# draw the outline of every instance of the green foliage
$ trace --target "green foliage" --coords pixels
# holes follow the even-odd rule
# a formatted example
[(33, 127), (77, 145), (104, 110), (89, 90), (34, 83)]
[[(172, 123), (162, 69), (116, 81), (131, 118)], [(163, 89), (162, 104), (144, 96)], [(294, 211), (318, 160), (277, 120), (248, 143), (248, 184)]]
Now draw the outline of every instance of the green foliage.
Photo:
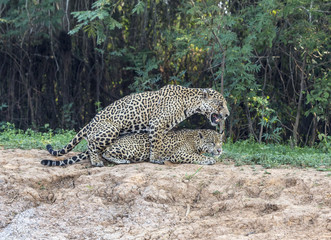
[(100, 112), (102, 109), (101, 102), (99, 101), (97, 102), (95, 102), (96, 112)]
[(182, 86), (189, 87), (192, 85), (192, 82), (186, 82), (184, 78), (186, 72), (185, 70), (181, 72), (176, 76), (173, 76), (169, 79), (171, 83), (176, 83)]
[(0, 105), (0, 111), (1, 111), (8, 107), (9, 106), (5, 103), (4, 103)]
[(143, 12), (145, 7), (145, 3), (144, 2), (139, 0), (135, 7), (132, 9), (132, 13), (134, 14), (135, 13), (139, 14)]
[(63, 126), (65, 126), (72, 129), (75, 124), (75, 120), (72, 118), (73, 114), (73, 103), (69, 103), (62, 106), (63, 122)]
[(207, 47), (211, 51), (213, 55), (211, 67), (213, 69), (215, 85), (217, 89), (221, 89), (221, 79), (224, 78), (224, 88), (225, 94), (228, 98), (229, 105), (238, 110), (231, 113), (234, 119), (242, 119), (242, 116), (247, 114), (246, 110), (240, 107), (248, 104), (249, 118), (256, 126), (262, 125), (264, 132), (261, 139), (271, 142), (280, 142), (282, 133), (276, 113), (270, 106), (269, 97), (263, 97), (262, 79), (257, 76), (261, 69), (261, 65), (256, 59), (256, 52), (272, 47), (277, 31), (274, 13), (276, 5), (273, 1), (262, 1), (258, 4), (243, 9), (238, 15), (230, 14), (228, 5), (221, 2), (216, 8), (212, 1), (204, 1), (202, 2), (189, 5), (187, 12), (196, 18), (196, 29), (192, 29), (192, 35), (197, 35), (192, 39), (197, 39), (194, 43), (203, 47)]
[(327, 121), (330, 116), (331, 102), (331, 77), (330, 75), (331, 71), (329, 71), (329, 72), (325, 74), (320, 78), (316, 78), (315, 82), (314, 83), (312, 91), (308, 91), (307, 96), (306, 103), (311, 105), (312, 106), (309, 110), (305, 112), (306, 117), (310, 114), (316, 114), (318, 118), (318, 122), (320, 120)]
[(112, 16), (117, 7), (118, 2), (113, 4), (108, 0), (98, 0), (92, 4), (92, 10), (87, 11), (83, 11), (73, 12), (72, 14), (76, 19), (78, 23), (69, 33), (70, 35), (76, 34), (79, 30), (83, 29), (87, 33), (89, 37), (97, 38), (97, 43), (100, 44), (106, 40), (107, 36), (107, 31), (110, 30), (118, 29), (122, 28), (122, 24), (113, 18)]
[(278, 30), (276, 26), (276, 17), (279, 10), (276, 1), (263, 0), (255, 5), (248, 6), (242, 10), (243, 17), (242, 15), (243, 22), (245, 18), (247, 23), (246, 28), (244, 32), (247, 37), (251, 37), (253, 41), (252, 44), (254, 48), (259, 52), (264, 51), (273, 47), (276, 36)]
[(129, 87), (132, 91), (139, 92), (154, 90), (156, 90), (158, 85), (157, 84), (161, 79), (161, 75), (159, 74), (153, 74), (154, 69), (155, 70), (159, 68), (158, 67), (159, 62), (155, 57), (149, 58), (148, 59), (148, 54), (139, 54), (136, 56), (130, 56), (133, 58), (132, 61), (133, 62), (135, 66), (133, 67), (127, 67), (126, 70), (131, 70), (135, 71), (136, 75), (134, 78), (134, 81)]
[[(202, 1), (110, 0), (63, 1), (55, 0), (33, 1), (15, 1), (1, 0), (0, 35), (0, 72), (0, 103), (11, 101), (8, 105), (0, 104), (0, 122), (11, 121), (25, 129), (32, 126), (36, 129), (48, 123), (54, 128), (80, 128), (90, 120), (101, 107), (100, 102), (106, 105), (123, 96), (131, 93), (157, 89), (166, 84), (178, 84), (191, 87), (212, 87), (219, 91), (223, 90), (231, 112), (230, 118), (226, 122), (226, 133), (233, 140), (253, 138), (258, 141), (270, 143), (287, 142), (293, 133), (294, 123), (298, 122), (298, 140), (300, 145), (316, 143), (324, 149), (328, 147), (330, 127), (330, 48), (331, 42), (330, 33), (329, 3), (325, 1), (298, 0), (288, 1), (262, 0), (224, 1), (206, 0)], [(71, 26), (70, 37), (64, 32)], [(206, 124), (202, 119), (197, 126)], [(71, 90), (63, 92), (63, 87)], [(298, 100), (301, 92), (303, 100)], [(63, 102), (73, 102), (63, 106)], [(185, 123), (189, 128), (191, 123)]]
[(252, 97), (248, 97), (248, 104), (253, 114), (255, 115), (251, 117), (254, 119), (256, 118), (260, 120), (258, 124), (262, 126), (265, 130), (264, 135), (263, 133), (262, 137), (266, 142), (274, 142), (279, 143), (281, 140), (281, 127), (278, 126), (279, 120), (275, 110), (271, 109), (270, 107), (269, 96), (265, 97), (261, 97), (256, 96)]
[[(13, 123), (0, 124), (0, 146), (7, 148), (37, 149), (45, 149), (46, 144), (51, 144), (54, 149), (59, 149), (66, 145), (76, 134), (74, 131), (62, 130), (55, 131), (55, 132), (46, 125), (43, 128), (44, 132), (38, 132), (31, 129), (28, 129), (24, 131), (16, 128)], [(86, 145), (80, 144), (75, 148), (75, 151), (86, 151)]]
[(236, 163), (236, 165), (253, 164), (251, 165), (257, 164), (261, 165), (267, 168), (278, 167), (285, 165), (289, 165), (299, 167), (312, 167), (320, 169), (330, 169), (331, 165), (331, 155), (319, 149), (313, 148), (301, 148), (297, 147), (293, 149), (291, 147), (283, 145), (265, 144), (258, 144), (251, 141), (247, 140), (245, 141), (239, 141), (235, 143), (227, 143), (223, 145), (223, 153), (220, 158), (223, 160), (226, 159), (233, 159)]
[(49, 37), (49, 32), (47, 29), (51, 28), (51, 30), (59, 28), (63, 14), (63, 11), (58, 9), (57, 10), (55, 6), (61, 1), (57, 0), (33, 1), (5, 1), (1, 3), (5, 4), (9, 8), (8, 13), (1, 21), (9, 25), (11, 29), (3, 36), (9, 37), (13, 37), (17, 36), (23, 38), (27, 34), (35, 34), (40, 37)]
[(326, 153), (331, 153), (331, 136), (325, 135), (327, 134), (319, 133), (318, 136), (319, 141), (320, 141), (317, 146), (319, 148)]

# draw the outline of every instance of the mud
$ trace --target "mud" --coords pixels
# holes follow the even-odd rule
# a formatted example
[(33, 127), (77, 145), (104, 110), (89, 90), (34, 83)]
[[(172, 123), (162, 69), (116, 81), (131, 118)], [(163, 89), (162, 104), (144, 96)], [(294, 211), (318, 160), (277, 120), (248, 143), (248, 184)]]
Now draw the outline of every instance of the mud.
[(313, 169), (284, 168), (278, 169), (265, 169), (259, 166), (243, 166), (237, 167), (231, 162), (202, 167), (195, 165), (159, 165), (144, 163), (98, 168), (91, 168), (88, 161), (67, 167), (47, 167), (40, 165), (40, 159), (51, 158), (46, 151), (34, 150), (16, 150), (0, 150), (0, 239), (140, 239), (294, 239), (331, 239), (331, 173), (317, 171)]

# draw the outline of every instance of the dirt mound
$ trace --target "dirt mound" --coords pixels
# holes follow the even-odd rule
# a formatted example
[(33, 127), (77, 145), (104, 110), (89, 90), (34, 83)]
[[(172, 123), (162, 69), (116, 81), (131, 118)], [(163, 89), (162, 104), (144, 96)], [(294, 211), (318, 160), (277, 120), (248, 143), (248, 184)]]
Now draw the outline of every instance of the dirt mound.
[(30, 150), (0, 150), (0, 239), (153, 239), (331, 239), (331, 174), (310, 169), (264, 169), (258, 166), (249, 166), (235, 167), (232, 163), (209, 166), (187, 165), (159, 165), (144, 163), (90, 169), (88, 161), (67, 167), (46, 167), (39, 164), (42, 158), (50, 158), (46, 151)]

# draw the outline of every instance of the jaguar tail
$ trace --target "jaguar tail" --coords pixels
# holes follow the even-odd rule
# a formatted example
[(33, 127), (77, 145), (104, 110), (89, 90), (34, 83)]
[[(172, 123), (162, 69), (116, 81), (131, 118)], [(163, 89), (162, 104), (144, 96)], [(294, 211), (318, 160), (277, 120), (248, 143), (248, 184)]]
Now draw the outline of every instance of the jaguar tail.
[(42, 165), (53, 166), (63, 166), (76, 163), (89, 157), (88, 152), (89, 151), (86, 151), (81, 153), (76, 156), (74, 156), (70, 158), (63, 160), (53, 161), (55, 160), (42, 160), (41, 163)]
[(80, 143), (83, 138), (84, 134), (83, 131), (84, 127), (66, 146), (59, 150), (53, 150), (52, 146), (49, 143), (46, 147), (46, 148), (51, 155), (56, 156), (61, 156), (68, 153), (69, 152), (77, 145)]

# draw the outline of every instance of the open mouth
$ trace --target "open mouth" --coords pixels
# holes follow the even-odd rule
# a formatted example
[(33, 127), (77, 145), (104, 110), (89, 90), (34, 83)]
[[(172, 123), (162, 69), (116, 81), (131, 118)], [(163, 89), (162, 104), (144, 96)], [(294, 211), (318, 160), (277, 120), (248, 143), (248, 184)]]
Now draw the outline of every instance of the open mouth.
[(215, 126), (219, 124), (222, 118), (222, 116), (215, 113), (212, 113), (210, 117), (211, 123), (214, 127)]

